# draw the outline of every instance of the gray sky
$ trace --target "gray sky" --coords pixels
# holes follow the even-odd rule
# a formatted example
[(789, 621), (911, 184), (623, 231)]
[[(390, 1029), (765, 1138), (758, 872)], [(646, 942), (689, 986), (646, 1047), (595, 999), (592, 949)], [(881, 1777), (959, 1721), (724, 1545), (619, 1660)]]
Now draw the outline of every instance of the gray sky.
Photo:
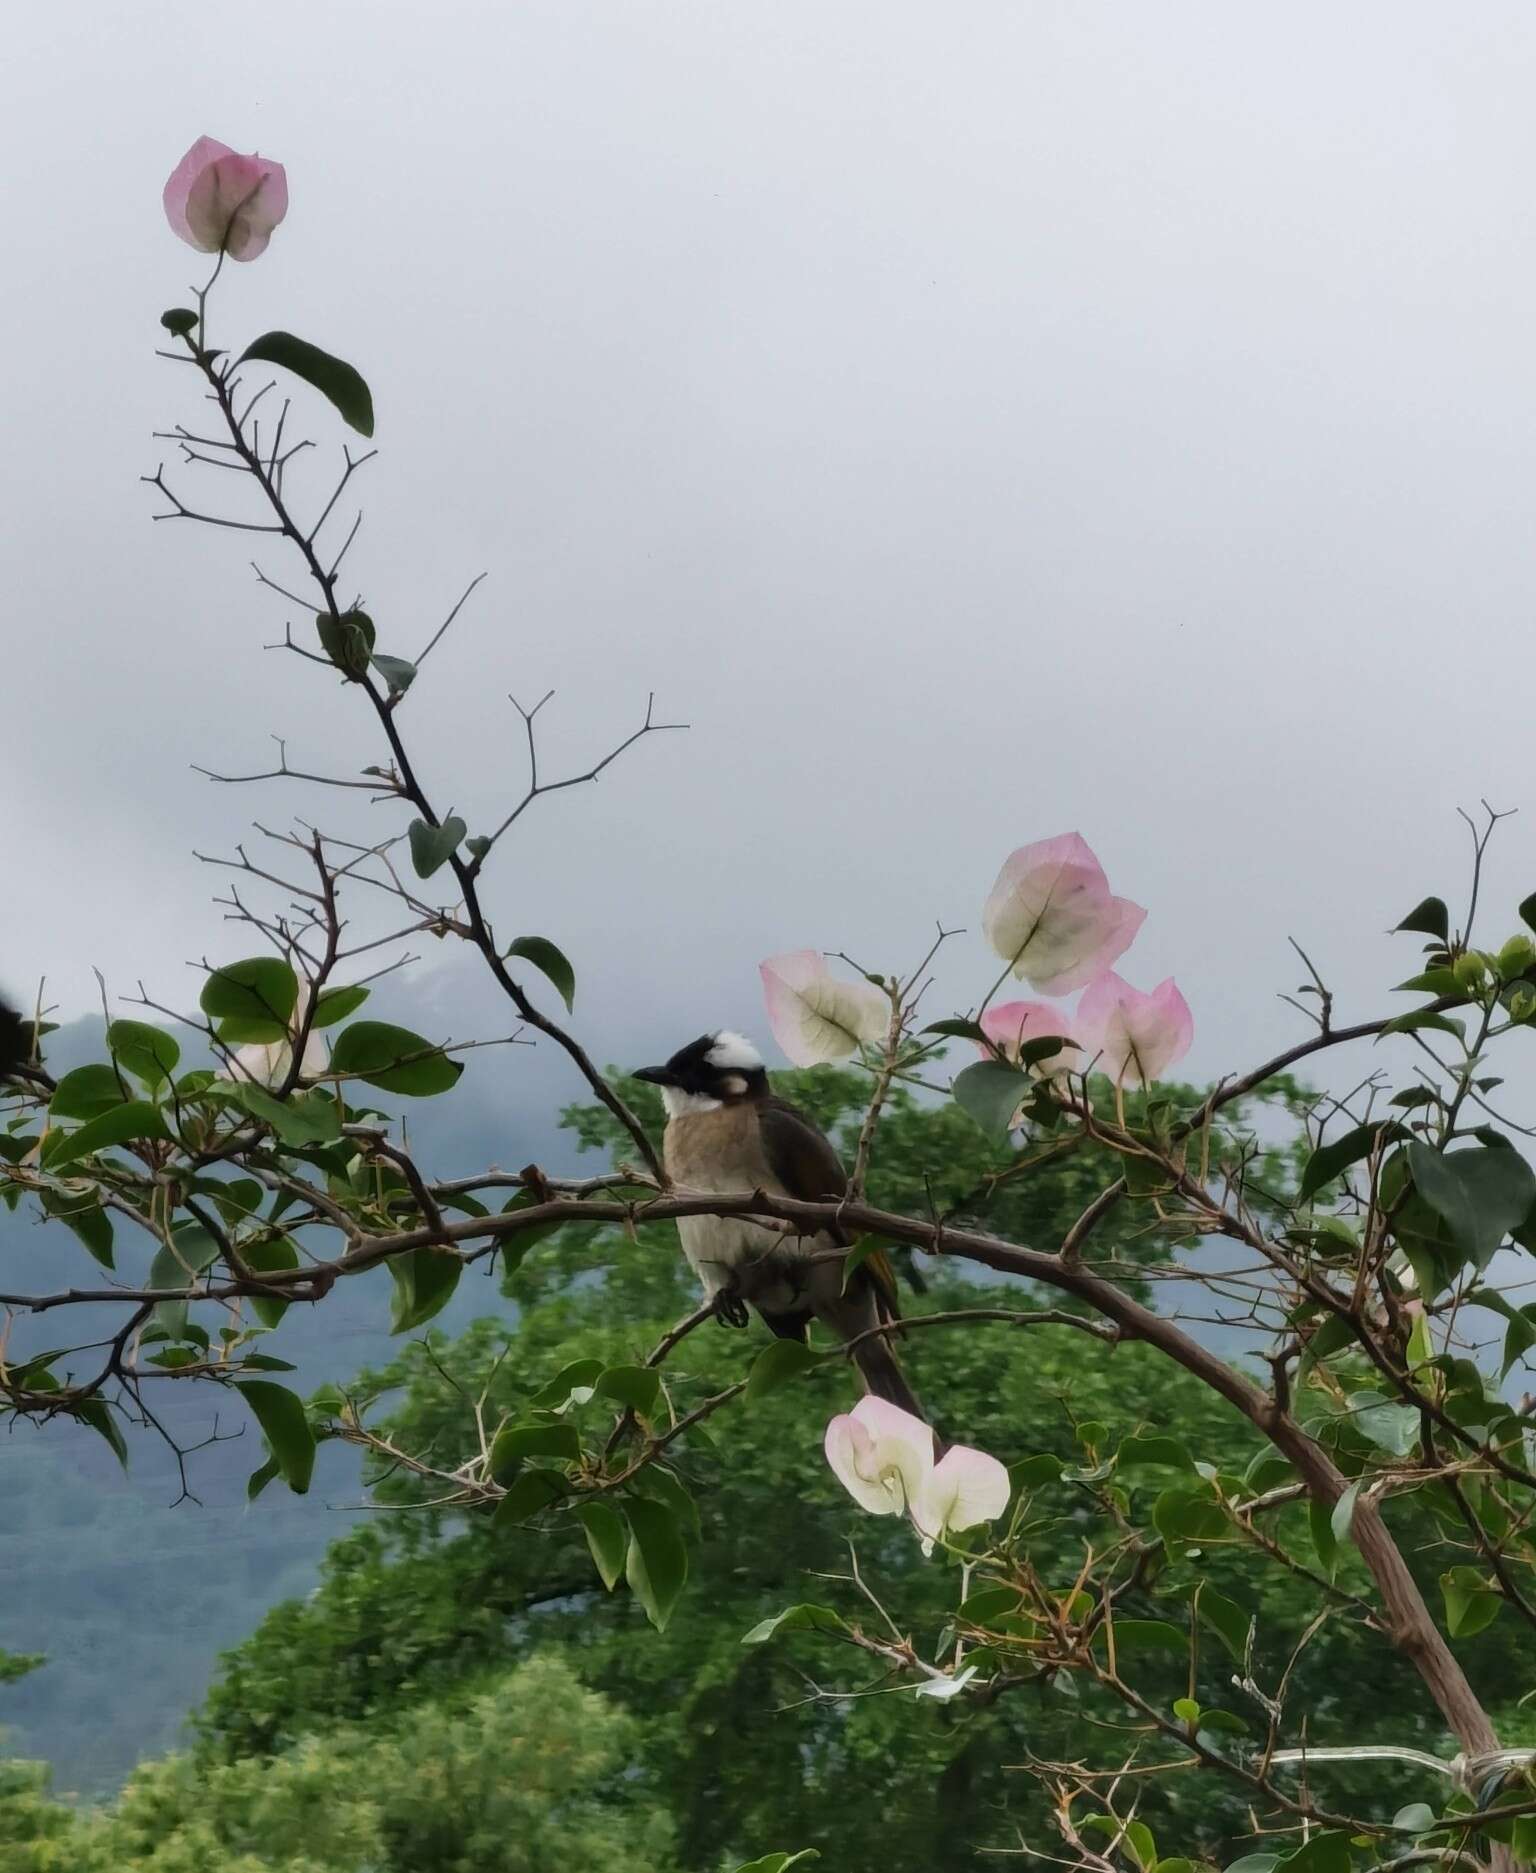
[[(549, 689), (547, 768), (584, 764), (639, 720), (647, 690), (693, 731), (643, 745), (598, 787), (545, 803), (504, 857), (491, 894), (502, 931), (549, 934), (577, 963), (582, 1027), (598, 1053), (667, 1050), (707, 1024), (764, 1030), (755, 964), (785, 947), (849, 948), (879, 967), (912, 961), (936, 919), (969, 925), (1011, 847), (1076, 827), (1150, 917), (1122, 969), (1142, 987), (1175, 972), (1197, 1018), (1193, 1071), (1215, 1074), (1296, 1033), (1287, 932), (1304, 940), (1359, 1014), (1414, 961), (1380, 933), (1426, 891), (1464, 888), (1462, 803), (1519, 807), (1492, 869), (1493, 939), (1536, 879), (1531, 632), (1536, 456), (1532, 331), (1536, 17), (1525, 6), (980, 3), (275, 2), (262, 8), (68, 5), (11, 20), (4, 73), (6, 450), (0, 459), (6, 616), (4, 981), (20, 991), (44, 970), (67, 1012), (92, 1001), (91, 965), (190, 1005), (189, 957), (231, 953), (191, 847), (226, 851), (246, 820), (317, 810), (307, 794), (210, 789), (187, 765), (266, 766), (271, 730), (289, 735), (293, 760), (344, 770), (380, 756), (352, 699), (313, 667), (261, 651), (286, 614), (253, 584), (244, 536), (151, 522), (152, 429), (195, 414), (190, 374), (153, 360), (157, 318), (201, 268), (161, 219), (163, 178), (200, 132), (286, 162), (293, 209), (261, 262), (225, 270), (215, 342), (282, 325), (352, 358), (373, 384), (383, 456), (366, 471), (367, 525), (350, 563), (391, 652), (416, 651), (471, 574), (490, 578), (410, 699), (406, 724), (438, 799), (483, 827), (523, 781), (520, 729), (506, 701)], [(934, 1013), (975, 1000), (991, 977), (977, 934), (949, 950)], [(441, 985), (460, 1032), (505, 1021), (474, 978)]]

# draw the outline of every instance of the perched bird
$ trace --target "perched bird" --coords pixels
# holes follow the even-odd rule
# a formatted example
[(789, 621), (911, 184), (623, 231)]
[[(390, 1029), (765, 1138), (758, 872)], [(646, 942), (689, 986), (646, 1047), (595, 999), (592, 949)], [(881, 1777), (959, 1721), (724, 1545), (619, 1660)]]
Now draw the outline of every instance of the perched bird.
[(0, 1083), (31, 1062), (34, 1032), (33, 1024), (0, 1000)]
[[(722, 1193), (760, 1190), (810, 1201), (842, 1198), (849, 1178), (831, 1142), (808, 1116), (772, 1092), (762, 1058), (744, 1036), (724, 1030), (703, 1035), (659, 1066), (639, 1070), (634, 1077), (659, 1087), (668, 1117), (662, 1153), (669, 1176), (685, 1189)], [(749, 1218), (705, 1216), (678, 1218), (683, 1250), (724, 1323), (745, 1327), (750, 1306), (776, 1336), (805, 1342), (813, 1316), (846, 1342), (898, 1317), (895, 1283), (888, 1259), (879, 1251), (858, 1263), (844, 1289), (845, 1262), (834, 1251), (851, 1246), (852, 1235), (836, 1224), (814, 1235), (796, 1235)], [(884, 1333), (858, 1340), (852, 1354), (868, 1391), (921, 1418), (925, 1416)]]

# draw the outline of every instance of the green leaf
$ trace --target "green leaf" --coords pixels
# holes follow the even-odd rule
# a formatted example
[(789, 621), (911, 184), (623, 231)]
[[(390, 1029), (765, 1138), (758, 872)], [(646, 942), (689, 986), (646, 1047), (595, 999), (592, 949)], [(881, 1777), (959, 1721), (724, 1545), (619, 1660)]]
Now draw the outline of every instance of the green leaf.
[(1278, 1865), (1279, 1856), (1272, 1853), (1255, 1853), (1244, 1856), (1228, 1865), (1223, 1873), (1273, 1873), (1273, 1869)]
[(575, 988), (574, 970), (568, 960), (555, 944), (544, 938), (536, 936), (523, 936), (514, 941), (506, 952), (507, 958), (518, 957), (528, 962), (546, 976), (560, 994), (568, 1013), (573, 1012)]
[(635, 1476), (631, 1486), (635, 1493), (659, 1502), (671, 1511), (682, 1528), (697, 1537), (703, 1533), (697, 1506), (692, 1496), (674, 1471), (660, 1463), (646, 1464)]
[(593, 1356), (570, 1362), (565, 1366), (530, 1399), (529, 1404), (536, 1409), (562, 1410), (569, 1402), (584, 1403), (591, 1396), (598, 1378), (606, 1368), (603, 1361)]
[(279, 1100), (265, 1088), (250, 1081), (232, 1082), (227, 1093), (229, 1100), (272, 1129), (285, 1144), (296, 1147), (333, 1142), (341, 1137), (341, 1120), (333, 1100), (321, 1092)]
[(956, 1617), (971, 1623), (984, 1626), (1001, 1616), (1017, 1611), (1020, 1601), (1020, 1591), (1016, 1587), (994, 1584), (984, 1586), (969, 1594), (956, 1609)]
[(249, 1403), (284, 1479), (293, 1493), (302, 1494), (308, 1490), (314, 1466), (316, 1443), (302, 1402), (297, 1394), (269, 1380), (240, 1380), (235, 1385)]
[(1200, 1723), (1200, 1735), (1210, 1737), (1222, 1735), (1245, 1736), (1249, 1734), (1249, 1725), (1243, 1718), (1223, 1709), (1209, 1709), (1202, 1712)]
[(1285, 1857), (1281, 1864), (1291, 1873), (1350, 1873), (1351, 1859), (1348, 1834), (1341, 1830), (1328, 1830), (1313, 1833), (1306, 1842)]
[(1460, 1041), (1465, 1042), (1465, 1027), (1463, 1023), (1433, 1010), (1418, 1009), (1394, 1018), (1383, 1025), (1378, 1039), (1389, 1034), (1406, 1034), (1428, 1029), (1450, 1033)]
[(154, 1091), (169, 1080), (181, 1058), (181, 1047), (170, 1034), (150, 1025), (130, 1020), (117, 1020), (108, 1025), (106, 1036), (109, 1048), (121, 1066)]
[(316, 1001), (310, 1027), (317, 1030), (331, 1026), (353, 1014), (369, 997), (371, 990), (364, 984), (323, 988)]
[(374, 432), (374, 415), (370, 391), (362, 376), (350, 364), (287, 332), (275, 329), (253, 340), (237, 362), (237, 366), (250, 362), (265, 362), (284, 368), (314, 387), (331, 402), (346, 423), (363, 436), (371, 438)]
[(1424, 899), (1395, 927), (1397, 932), (1415, 932), (1438, 938), (1443, 943), (1449, 940), (1449, 914), (1446, 904), (1440, 898), (1432, 896)]
[(1336, 1572), (1338, 1560), (1338, 1539), (1333, 1529), (1331, 1507), (1314, 1499), (1308, 1502), (1309, 1528), (1318, 1559), (1324, 1571), (1331, 1580)]
[(247, 1491), (247, 1501), (255, 1501), (272, 1481), (276, 1480), (280, 1473), (280, 1467), (275, 1457), (270, 1457), (248, 1478)]
[(171, 1244), (162, 1246), (152, 1260), (148, 1279), (149, 1287), (156, 1289), (187, 1288), (219, 1258), (220, 1250), (217, 1239), (197, 1221), (186, 1221), (173, 1228)]
[(461, 1258), (452, 1252), (432, 1247), (423, 1247), (389, 1259), (389, 1270), (394, 1283), (390, 1332), (395, 1335), (414, 1329), (434, 1317), (450, 1300), (459, 1282), (463, 1267)]
[(372, 1021), (355, 1023), (341, 1032), (333, 1046), (331, 1064), (334, 1071), (355, 1077), (382, 1089), (412, 1096), (431, 1096), (451, 1089), (463, 1073), (462, 1063), (450, 1059), (442, 1050), (413, 1032), (387, 1024)]
[(116, 1074), (108, 1064), (94, 1063), (71, 1070), (60, 1079), (48, 1106), (51, 1120), (68, 1119), (88, 1120), (126, 1102), (126, 1095)]
[(968, 1019), (944, 1019), (932, 1023), (921, 1029), (922, 1033), (970, 1040), (979, 1044), (987, 1042), (984, 1031), (976, 1021)]
[(106, 1112), (87, 1122), (72, 1133), (51, 1133), (43, 1145), (42, 1155), (44, 1167), (52, 1172), (95, 1152), (132, 1141), (165, 1140), (170, 1137), (164, 1118), (156, 1107), (146, 1102), (131, 1101)]
[(560, 1473), (545, 1468), (531, 1467), (524, 1470), (511, 1482), (496, 1509), (493, 1520), (497, 1524), (518, 1523), (536, 1516), (569, 1493), (569, 1486)]
[(956, 1103), (986, 1132), (1005, 1135), (1011, 1130), (1013, 1116), (1030, 1092), (1030, 1083), (1024, 1075), (1011, 1066), (995, 1060), (986, 1060), (967, 1066), (953, 1080), (951, 1091)]
[(689, 1573), (687, 1551), (672, 1513), (659, 1502), (633, 1498), (624, 1506), (631, 1533), (626, 1560), (626, 1578), (654, 1627), (664, 1631)]
[(114, 1230), (111, 1216), (101, 1205), (99, 1192), (93, 1187), (77, 1195), (45, 1189), (38, 1192), (45, 1212), (69, 1227), (99, 1264), (108, 1269), (114, 1268)]
[(1208, 1492), (1177, 1487), (1164, 1491), (1154, 1502), (1152, 1516), (1154, 1526), (1166, 1542), (1175, 1549), (1183, 1544), (1199, 1544), (1228, 1537), (1231, 1529), (1225, 1512)]
[(748, 1401), (756, 1400), (790, 1381), (821, 1362), (821, 1356), (806, 1344), (796, 1340), (776, 1339), (763, 1350), (754, 1361), (747, 1380), (745, 1396)]
[(467, 829), (465, 821), (456, 815), (451, 815), (435, 827), (419, 818), (412, 821), (407, 829), (413, 866), (420, 878), (430, 877), (449, 860), (465, 836)]
[(1406, 1148), (1415, 1187), (1428, 1205), (1442, 1218), (1456, 1244), (1468, 1258), (1481, 1265), (1493, 1254), (1509, 1231), (1521, 1225), (1536, 1202), (1536, 1175), (1517, 1151), (1482, 1146), (1442, 1153), (1416, 1142)]
[[(256, 1238), (241, 1245), (240, 1252), (247, 1266), (255, 1273), (267, 1274), (299, 1267), (299, 1256), (295, 1244), (285, 1236)], [(272, 1329), (280, 1322), (290, 1303), (286, 1300), (270, 1295), (252, 1295), (249, 1300), (253, 1312), (262, 1325)], [(246, 1363), (251, 1365), (259, 1356), (248, 1356)]]
[(164, 329), (176, 336), (188, 336), (197, 328), (198, 316), (194, 309), (182, 307), (168, 309), (160, 315), (160, 323)]
[(879, 1254), (889, 1246), (885, 1239), (873, 1234), (867, 1234), (860, 1237), (850, 1248), (842, 1266), (841, 1293), (846, 1294), (856, 1273), (870, 1258)]
[[(1168, 1651), (1183, 1655), (1188, 1651), (1189, 1643), (1187, 1635), (1170, 1622), (1155, 1620), (1117, 1619), (1114, 1623), (1116, 1651)], [(1107, 1633), (1107, 1629), (1102, 1626), (1099, 1630)]]
[(1298, 1201), (1305, 1203), (1352, 1165), (1391, 1142), (1410, 1136), (1396, 1120), (1358, 1126), (1312, 1153), (1304, 1170), (1298, 1191)]
[(404, 694), (410, 687), (418, 673), (416, 664), (408, 660), (375, 652), (371, 659), (373, 667), (383, 676), (390, 691), (395, 694)]
[(574, 1425), (564, 1422), (548, 1423), (523, 1423), (504, 1427), (495, 1437), (491, 1454), (491, 1473), (494, 1480), (504, 1481), (517, 1474), (518, 1467), (529, 1458), (544, 1457), (573, 1462), (581, 1456), (580, 1437)]
[(1418, 1802), (1406, 1806), (1398, 1811), (1393, 1820), (1392, 1826), (1399, 1831), (1415, 1834), (1421, 1834), (1431, 1830), (1436, 1824), (1437, 1818), (1434, 1809), (1424, 1802)]
[(578, 1505), (576, 1514), (583, 1528), (592, 1557), (606, 1590), (611, 1592), (623, 1574), (627, 1547), (627, 1530), (621, 1515), (607, 1503), (589, 1502)]
[(1502, 1605), (1502, 1598), (1496, 1588), (1472, 1566), (1458, 1566), (1441, 1575), (1439, 1584), (1444, 1598), (1448, 1630), (1452, 1638), (1470, 1637), (1483, 1630), (1497, 1617)]
[(768, 1853), (740, 1866), (735, 1873), (786, 1873), (789, 1868), (821, 1858), (816, 1849), (806, 1849), (795, 1853), (779, 1852)]
[(1155, 1467), (1170, 1467), (1193, 1473), (1195, 1469), (1194, 1459), (1182, 1441), (1172, 1437), (1154, 1434), (1140, 1433), (1125, 1439), (1119, 1447), (1117, 1461), (1120, 1468)]
[(1336, 1543), (1341, 1543), (1348, 1538), (1353, 1520), (1356, 1503), (1365, 1479), (1361, 1478), (1354, 1481), (1343, 1491), (1334, 1505), (1329, 1520), (1330, 1529)]
[(491, 849), (494, 842), (491, 837), (484, 835), (469, 836), (465, 841), (466, 849), (476, 861), (482, 860)]
[[(753, 1626), (741, 1639), (741, 1645), (761, 1645), (782, 1632), (798, 1630), (809, 1630), (826, 1633), (847, 1631), (846, 1621), (834, 1610), (818, 1604), (798, 1603)], [(1015, 1604), (1018, 1597), (1015, 1593), (1012, 1597)]]
[(124, 1470), (128, 1468), (128, 1454), (123, 1434), (109, 1405), (102, 1398), (90, 1398), (75, 1407), (74, 1415), (93, 1429), (109, 1444)]
[(269, 1044), (286, 1038), (298, 995), (297, 979), (290, 965), (275, 957), (261, 956), (235, 962), (213, 971), (205, 982), (199, 999), (203, 1012), (220, 1025), (221, 1038), (233, 1046), (254, 1043)]
[(1465, 992), (1453, 969), (1446, 967), (1432, 967), (1396, 985), (1393, 992), (1411, 992), (1428, 993), (1438, 996), (1454, 995), (1464, 997)]
[(634, 1365), (623, 1365), (609, 1368), (600, 1375), (594, 1387), (596, 1394), (612, 1399), (643, 1416), (648, 1415), (654, 1408), (661, 1384), (660, 1374), (653, 1368)]
[(361, 681), (371, 662), (376, 630), (371, 617), (359, 608), (354, 607), (336, 616), (328, 612), (316, 613), (316, 629), (322, 646), (333, 665), (351, 681)]
[(1253, 1625), (1252, 1617), (1236, 1603), (1208, 1586), (1203, 1584), (1196, 1605), (1197, 1616), (1213, 1630), (1233, 1660), (1240, 1665), (1245, 1664), (1249, 1636)]
[(1518, 907), (1518, 913), (1521, 918), (1531, 930), (1536, 931), (1536, 894), (1532, 894), (1522, 901)]

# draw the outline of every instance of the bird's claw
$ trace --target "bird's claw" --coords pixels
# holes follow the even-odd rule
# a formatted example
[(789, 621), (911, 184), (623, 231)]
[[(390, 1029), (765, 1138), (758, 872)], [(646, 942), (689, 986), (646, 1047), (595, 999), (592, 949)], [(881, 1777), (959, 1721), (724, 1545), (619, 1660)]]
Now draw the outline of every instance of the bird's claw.
[(750, 1318), (746, 1304), (739, 1294), (729, 1290), (722, 1290), (715, 1296), (715, 1311), (718, 1324), (735, 1329), (745, 1329), (749, 1324)]

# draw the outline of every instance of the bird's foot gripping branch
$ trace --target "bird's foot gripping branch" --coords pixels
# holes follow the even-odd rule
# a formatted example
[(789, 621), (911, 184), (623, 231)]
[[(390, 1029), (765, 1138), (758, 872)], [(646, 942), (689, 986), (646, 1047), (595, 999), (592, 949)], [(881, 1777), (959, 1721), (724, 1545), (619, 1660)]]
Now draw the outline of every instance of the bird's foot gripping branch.
[[(1249, 1871), (1522, 1861), (1536, 1848), (1536, 1782), (1478, 1690), (1479, 1634), (1536, 1658), (1536, 1463), (1517, 1377), (1536, 1342), (1536, 1306), (1519, 1301), (1536, 1191), (1499, 1059), (1519, 1070), (1536, 1016), (1536, 946), (1525, 929), (1473, 946), (1483, 856), (1497, 815), (1474, 827), (1472, 887), (1464, 915), (1429, 897), (1403, 921), (1423, 953), (1372, 1018), (1345, 1022), (1306, 956), (1296, 1043), (1198, 1094), (1167, 1080), (1192, 1043), (1191, 1009), (1172, 980), (1142, 991), (1115, 972), (1144, 921), (1075, 833), (1024, 846), (1005, 863), (980, 917), (990, 964), (964, 1013), (928, 1020), (936, 943), (895, 974), (804, 950), (762, 964), (768, 1026), (796, 1067), (856, 1062), (869, 1094), (841, 1154), (817, 1117), (814, 1073), (790, 1104), (742, 1036), (715, 1028), (637, 1080), (604, 1073), (575, 1034), (576, 968), (548, 936), (528, 934), (529, 879), (497, 877), (522, 814), (668, 725), (652, 718), (578, 774), (541, 774), (537, 706), (518, 710), (528, 777), (483, 827), (455, 813), (407, 739), (457, 607), (416, 646), (381, 603), (340, 588), (360, 521), (346, 506), (366, 454), (344, 448), (333, 482), (304, 494), (306, 394), (371, 438), (374, 400), (356, 368), (283, 330), (220, 347), (209, 304), (225, 261), (257, 258), (287, 210), (281, 167), (202, 140), (166, 189), (171, 227), (215, 260), (208, 282), (161, 320), (188, 394), (160, 514), (265, 536), (257, 578), (288, 614), (278, 650), (372, 725), (378, 758), (354, 774), (300, 760), (210, 778), (328, 799), (332, 824), (305, 819), (217, 859), (248, 954), (206, 960), (195, 991), (108, 1008), (100, 1058), (54, 1077), (42, 1005), (0, 1021), (0, 1198), (60, 1239), (57, 1280), (32, 1291), (1, 1281), (0, 1405), (15, 1420), (79, 1419), (127, 1461), (133, 1430), (170, 1437), (163, 1390), (199, 1385), (263, 1442), (250, 1487), (306, 1490), (321, 1440), (356, 1443), (440, 1510), (512, 1525), (529, 1544), (579, 1527), (601, 1588), (632, 1593), (656, 1626), (688, 1618), (688, 1560), (713, 1505), (694, 1489), (697, 1453), (778, 1388), (814, 1388), (825, 1428), (825, 1490), (847, 1489), (854, 1550), (900, 1518), (953, 1590), (944, 1628), (913, 1633), (865, 1560), (743, 1634), (743, 1644), (796, 1647), (818, 1700), (910, 1694), (983, 1724), (1004, 1699), (1079, 1699), (1083, 1747), (1027, 1763), (1057, 1858), (1102, 1869), (1184, 1868), (1204, 1846), (1153, 1835), (1154, 1791), (1194, 1769), (1237, 1791), (1249, 1820)], [(622, 1256), (684, 1252), (700, 1277), (700, 1306), (655, 1342), (607, 1358), (537, 1355), (462, 1400), (462, 1440), (451, 1461), (403, 1437), (338, 1375), (306, 1398), (286, 1383), (284, 1317), (367, 1269), (389, 1269), (395, 1332), (425, 1328), (476, 1262), (534, 1269), (557, 1236), (599, 1229)], [(537, 1042), (564, 1051), (621, 1146), (613, 1169), (580, 1181), (529, 1168), (443, 1180), (411, 1150), (398, 1108), (454, 1092), (478, 1048)], [(1028, 1361), (1038, 1334), (1077, 1334), (1085, 1365), (1134, 1344), (1204, 1390), (1223, 1424), (1076, 1420), (1070, 1462), (1016, 1423), (978, 1438), (936, 1348), (1002, 1328), (1006, 1358)], [(453, 1042), (376, 1018), (373, 989), (423, 935), (467, 945), (508, 1008), (507, 1032)], [(1319, 1746), (1292, 1689), (1307, 1646), (1340, 1624), (1417, 1675), (1371, 1737)], [(983, 1169), (958, 1188), (951, 1155), (874, 1200), (899, 1123), (942, 1100), (983, 1150)], [(689, 1361), (722, 1293), (772, 1330), (742, 1338), (734, 1377), (701, 1393)], [(1022, 1227), (1032, 1178), (1078, 1176), (1076, 1220), (1042, 1241)], [(1283, 1649), (1265, 1626), (1270, 1582), (1301, 1583), (1317, 1616)], [(1419, 1776), (1414, 1801), (1389, 1811), (1358, 1776), (1384, 1753)], [(1292, 1075), (1339, 1055), (1345, 1094), (1309, 1095)], [(949, 1270), (1008, 1278), (950, 1305)], [(1237, 1364), (1215, 1351), (1203, 1322), (1246, 1329)], [(559, 922), (558, 887), (541, 886), (540, 926)], [(229, 505), (188, 490), (209, 473)], [(998, 1001), (1011, 978), (1042, 999)], [(903, 1314), (902, 1276), (928, 1297)], [(921, 1408), (904, 1372), (924, 1368)]]

